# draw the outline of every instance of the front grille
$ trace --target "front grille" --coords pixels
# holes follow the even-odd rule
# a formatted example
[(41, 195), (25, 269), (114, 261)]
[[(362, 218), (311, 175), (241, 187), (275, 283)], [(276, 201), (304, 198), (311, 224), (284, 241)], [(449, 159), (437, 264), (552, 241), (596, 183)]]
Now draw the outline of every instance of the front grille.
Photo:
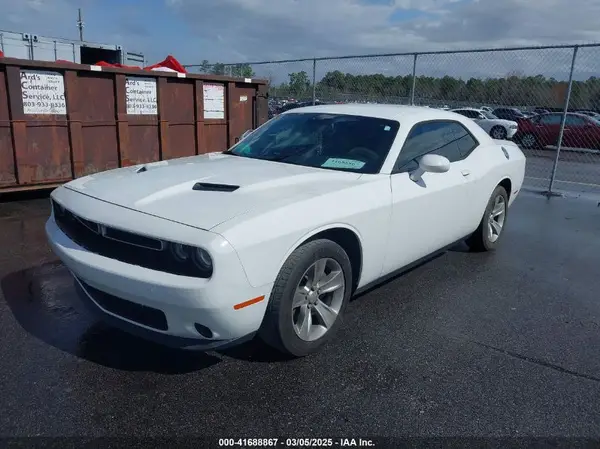
[(62, 232), (78, 245), (93, 253), (122, 262), (172, 274), (195, 277), (202, 277), (200, 272), (192, 264), (182, 264), (173, 259), (168, 252), (167, 245), (160, 240), (121, 230), (105, 226), (79, 217), (52, 200), (52, 205), (55, 221)]
[(160, 310), (147, 306), (138, 304), (109, 294), (99, 290), (78, 279), (82, 286), (93, 299), (99, 305), (104, 309), (116, 315), (129, 320), (155, 329), (164, 331), (168, 330), (168, 326), (165, 314)]

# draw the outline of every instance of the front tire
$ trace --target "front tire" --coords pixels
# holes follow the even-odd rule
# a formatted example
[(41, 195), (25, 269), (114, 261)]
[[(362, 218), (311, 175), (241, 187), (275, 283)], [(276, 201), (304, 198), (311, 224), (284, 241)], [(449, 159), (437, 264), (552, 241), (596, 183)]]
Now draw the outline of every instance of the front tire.
[(497, 186), (493, 191), (478, 228), (466, 241), (471, 250), (480, 252), (485, 251), (492, 251), (496, 249), (505, 228), (508, 208), (508, 195), (503, 186)]
[(263, 322), (259, 331), (259, 337), (267, 344), (284, 353), (299, 357), (315, 352), (333, 337), (339, 326), (346, 306), (351, 295), (353, 282), (351, 264), (348, 256), (341, 246), (330, 240), (318, 239), (304, 244), (295, 250), (288, 258), (279, 272), (271, 294)]
[(490, 136), (494, 139), (501, 140), (505, 140), (507, 136), (507, 132), (505, 128), (502, 126), (497, 125), (493, 127), (490, 131)]
[(531, 133), (525, 133), (520, 139), (520, 143), (524, 148), (529, 149), (533, 149), (538, 148), (540, 147), (539, 142), (535, 134)]

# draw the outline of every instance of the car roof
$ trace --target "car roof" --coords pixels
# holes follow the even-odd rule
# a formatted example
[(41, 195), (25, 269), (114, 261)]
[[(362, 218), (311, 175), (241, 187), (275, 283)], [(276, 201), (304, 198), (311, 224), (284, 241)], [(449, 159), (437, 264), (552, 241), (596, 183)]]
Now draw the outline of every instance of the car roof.
[(484, 111), (481, 109), (469, 107), (459, 107), (461, 108), (456, 108), (452, 109), (452, 111), (463, 110), (479, 112), (480, 112)]
[[(561, 115), (562, 117), (563, 112), (561, 111), (555, 111), (553, 112), (549, 112), (541, 114), (539, 114), (540, 116), (551, 115)], [(567, 115), (571, 115), (585, 117), (589, 117), (589, 116), (583, 113), (579, 112), (567, 112)]]
[(326, 105), (308, 106), (291, 110), (285, 112), (285, 114), (300, 113), (319, 113), (342, 114), (373, 117), (404, 122), (408, 121), (413, 122), (435, 119), (449, 119), (456, 120), (456, 114), (451, 112), (438, 109), (419, 106), (391, 105), (390, 104), (335, 104), (331, 105)]

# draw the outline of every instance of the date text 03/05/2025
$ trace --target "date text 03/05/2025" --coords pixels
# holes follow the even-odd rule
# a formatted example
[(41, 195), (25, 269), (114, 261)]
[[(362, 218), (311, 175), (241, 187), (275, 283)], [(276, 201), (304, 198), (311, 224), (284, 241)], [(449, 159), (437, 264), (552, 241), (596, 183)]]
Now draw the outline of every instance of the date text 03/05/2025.
[(219, 447), (312, 447), (374, 447), (375, 443), (372, 439), (354, 438), (219, 438), (218, 443)]

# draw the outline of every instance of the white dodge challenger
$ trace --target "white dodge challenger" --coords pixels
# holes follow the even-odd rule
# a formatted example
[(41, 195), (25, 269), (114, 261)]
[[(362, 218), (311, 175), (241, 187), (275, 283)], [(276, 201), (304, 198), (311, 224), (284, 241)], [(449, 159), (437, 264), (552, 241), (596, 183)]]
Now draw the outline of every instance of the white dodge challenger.
[(518, 123), (514, 121), (508, 120), (500, 119), (487, 110), (471, 108), (462, 108), (458, 109), (454, 109), (451, 111), (472, 119), (488, 133), (493, 139), (512, 139), (518, 130)]
[(143, 337), (179, 348), (206, 350), (238, 344), (256, 335), (279, 350), (300, 357), (318, 349), (335, 334), (351, 296), (464, 239), (473, 250), (495, 250), (506, 224), (507, 212), (519, 192), (524, 178), (525, 157), (513, 142), (494, 140), (472, 120), (451, 112), (429, 108), (383, 105), (329, 105), (300, 108), (286, 112), (262, 125), (227, 151), (106, 171), (74, 180), (52, 191), (52, 212), (45, 229), (53, 250), (73, 274), (81, 298), (108, 323)]

